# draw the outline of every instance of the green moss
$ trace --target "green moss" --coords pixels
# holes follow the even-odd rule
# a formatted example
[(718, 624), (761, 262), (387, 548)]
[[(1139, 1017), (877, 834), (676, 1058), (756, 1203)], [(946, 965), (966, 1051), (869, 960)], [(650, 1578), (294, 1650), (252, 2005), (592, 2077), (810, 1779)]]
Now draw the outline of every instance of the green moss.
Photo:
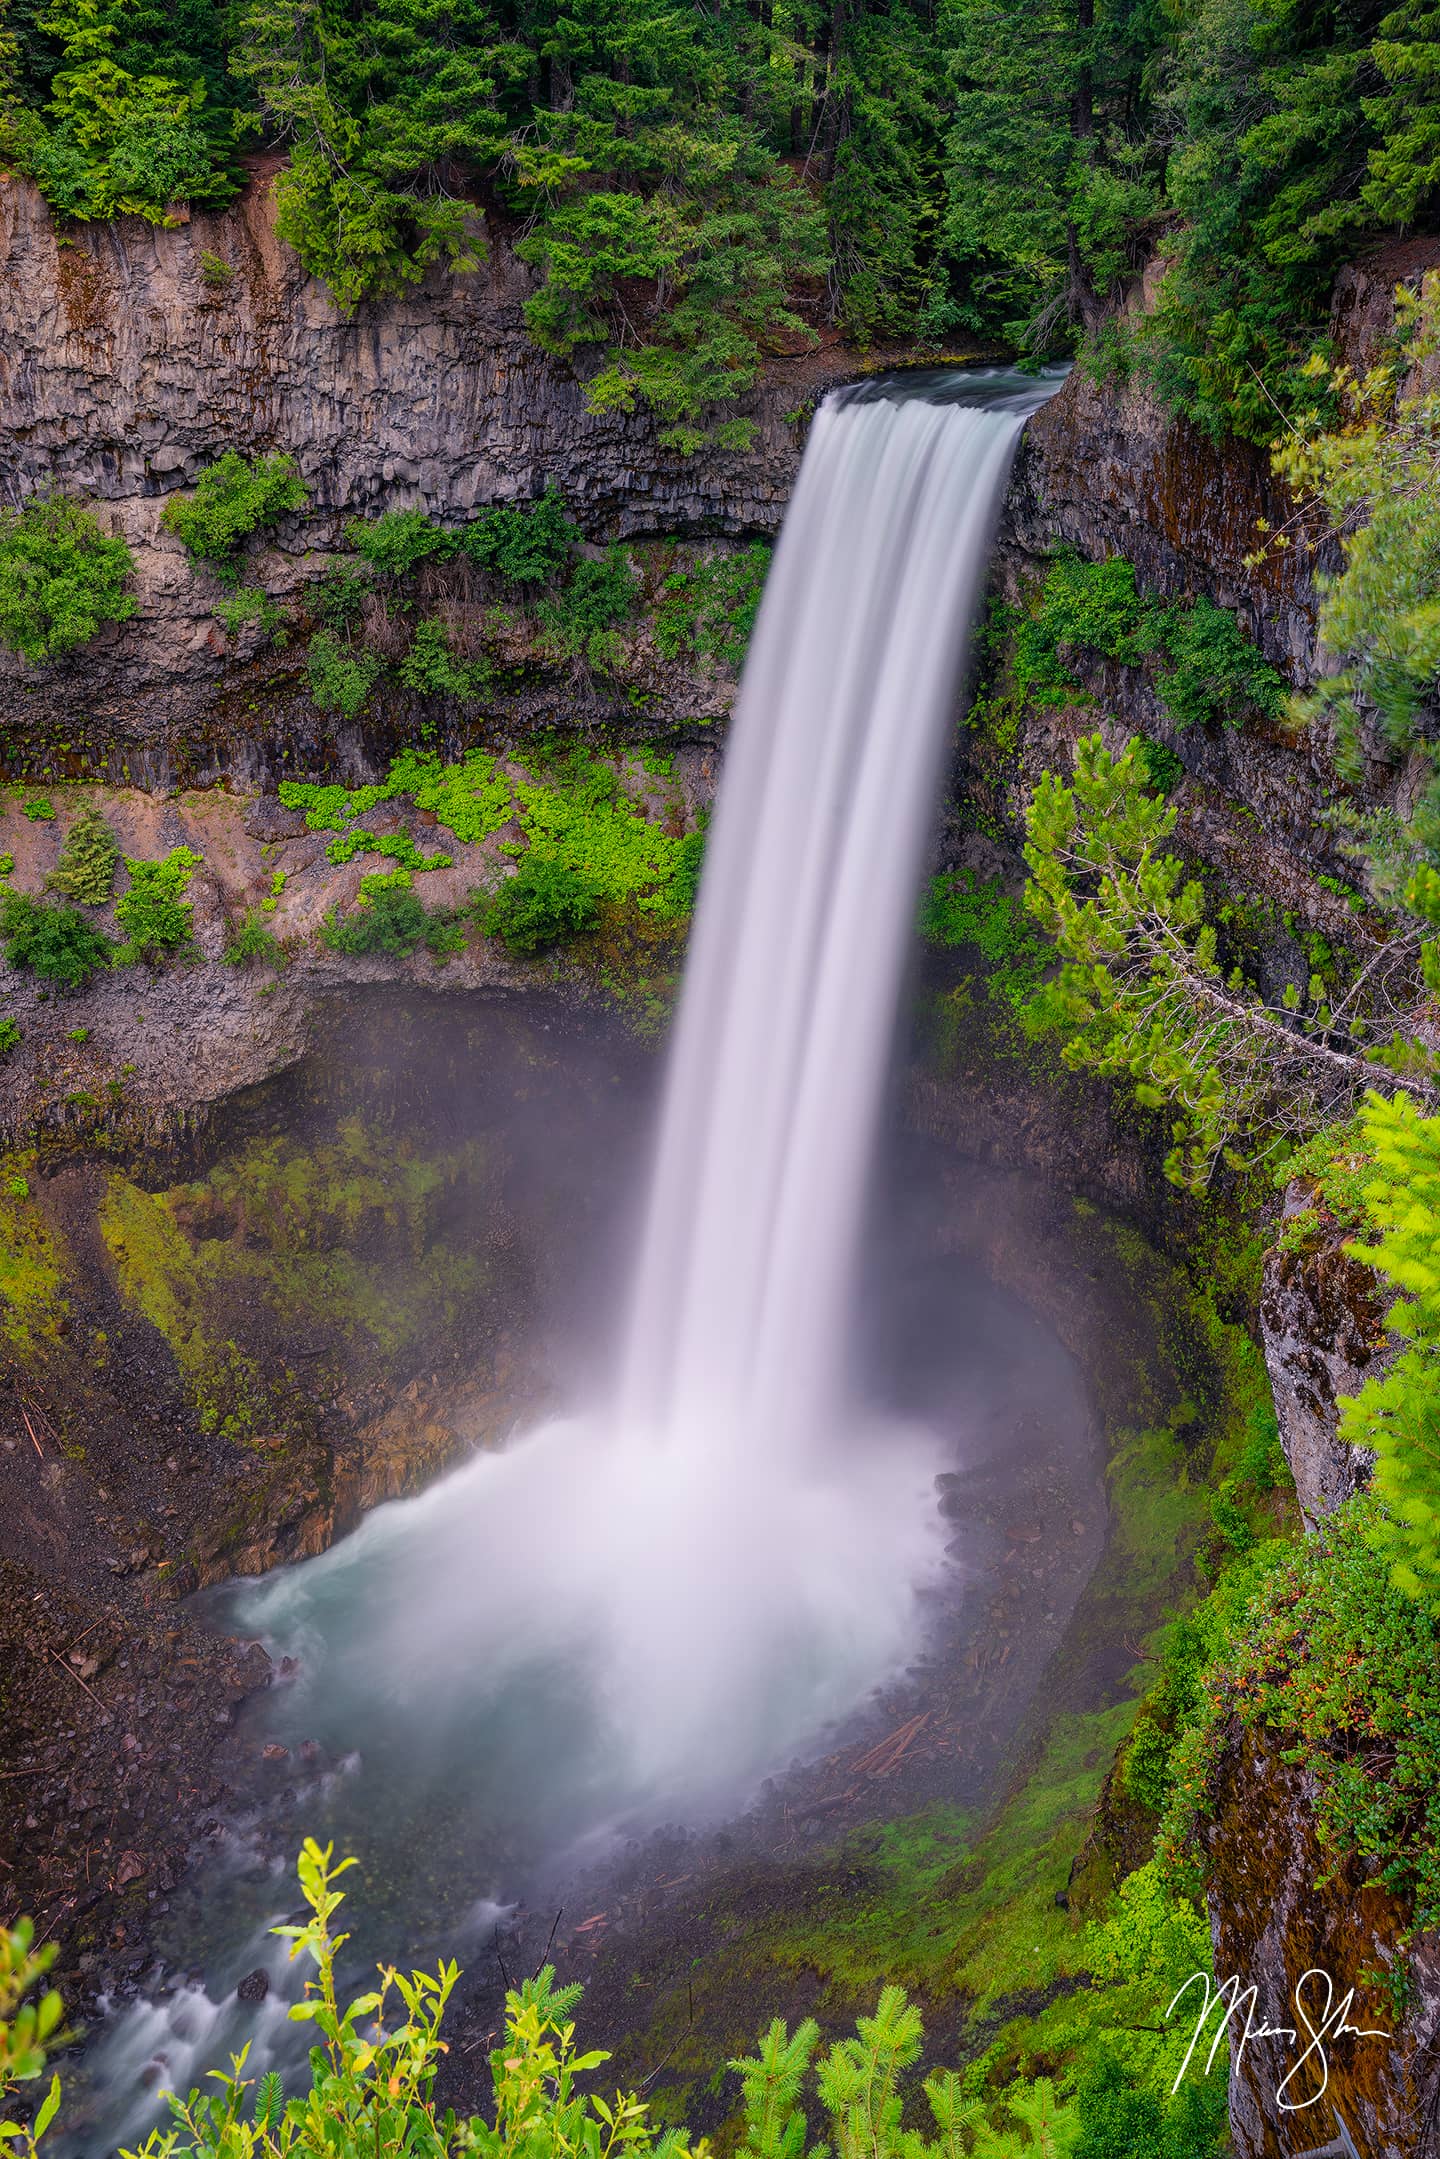
[(329, 1370), (353, 1383), (358, 1373), (398, 1356), (436, 1327), (455, 1325), (487, 1275), (470, 1239), (436, 1236), (435, 1213), (452, 1189), (481, 1181), (486, 1158), (476, 1144), (430, 1158), (377, 1135), (355, 1117), (340, 1124), (333, 1140), (310, 1146), (259, 1138), (228, 1154), (199, 1181), (152, 1194), (120, 1174), (112, 1175), (98, 1220), (125, 1301), (156, 1326), (169, 1345), (203, 1428), (239, 1440), (285, 1423), (298, 1396), (313, 1396), (316, 1367), (299, 1378), (273, 1350), (301, 1328), (324, 1335), (332, 1348)]
[(33, 1194), (31, 1183), (36, 1157), (33, 1152), (12, 1152), (0, 1158), (0, 1331), (14, 1352), (25, 1358), (58, 1341), (68, 1323), (69, 1303), (64, 1288), (70, 1272), (69, 1256), (57, 1231), (50, 1225)]

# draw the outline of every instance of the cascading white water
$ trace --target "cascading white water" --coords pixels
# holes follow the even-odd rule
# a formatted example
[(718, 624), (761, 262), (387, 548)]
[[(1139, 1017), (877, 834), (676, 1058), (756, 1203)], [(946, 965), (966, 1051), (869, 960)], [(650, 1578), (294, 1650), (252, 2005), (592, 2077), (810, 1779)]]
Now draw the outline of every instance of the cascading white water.
[(498, 1456), (479, 1457), (416, 1499), (381, 1508), (334, 1551), (253, 1588), (240, 1619), (306, 1660), (305, 1715), (345, 1740), (485, 1779), (499, 1811), (551, 1809), (551, 1831), (571, 1835), (641, 1809), (731, 1800), (899, 1669), (916, 1646), (919, 1602), (940, 1561), (933, 1438), (866, 1423), (852, 1405), (847, 1356), (857, 1244), (936, 775), (1004, 481), (1025, 418), (1052, 386), (950, 375), (919, 397), (873, 386), (829, 401), (817, 415), (746, 663), (672, 1055), (645, 1227), (613, 1399), (595, 1414), (550, 1425)]

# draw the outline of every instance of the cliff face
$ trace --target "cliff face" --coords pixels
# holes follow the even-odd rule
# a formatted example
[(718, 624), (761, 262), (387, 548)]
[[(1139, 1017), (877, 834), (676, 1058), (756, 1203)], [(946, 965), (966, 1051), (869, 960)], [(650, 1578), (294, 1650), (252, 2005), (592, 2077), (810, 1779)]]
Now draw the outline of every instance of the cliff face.
[(520, 318), (528, 275), (501, 244), (473, 277), (435, 277), (406, 298), (363, 306), (347, 321), (274, 233), (269, 185), (262, 179), (227, 210), (166, 231), (132, 218), (60, 232), (30, 185), (0, 178), (0, 499), (52, 484), (100, 502), (136, 557), (139, 613), (72, 658), (36, 671), (0, 652), (0, 754), (43, 742), (57, 769), (198, 780), (263, 764), (269, 747), (290, 738), (298, 762), (323, 763), (344, 745), (318, 720), (289, 663), (230, 653), (213, 613), (220, 587), (158, 524), (165, 499), (224, 451), (291, 453), (311, 489), (312, 514), (288, 520), (246, 574), (283, 602), (323, 569), (344, 517), (412, 504), (449, 517), (491, 500), (533, 496), (555, 477), (591, 537), (768, 533), (777, 530), (798, 462), (801, 432), (781, 415), (804, 400), (824, 360), (777, 361), (745, 407), (757, 428), (751, 452), (682, 456), (662, 448), (646, 414), (588, 414), (582, 385), (529, 341)]
[[(1363, 2159), (1431, 2159), (1440, 2148), (1440, 1941), (1433, 1935), (1406, 1943), (1407, 1911), (1384, 1891), (1366, 1886), (1364, 1865), (1337, 1866), (1318, 1846), (1313, 1827), (1314, 1805), (1305, 1770), (1286, 1761), (1264, 1735), (1236, 1734), (1225, 1763), (1222, 1801), (1207, 1830), (1208, 1888), (1217, 1981), (1238, 1976), (1241, 1989), (1259, 1988), (1251, 2029), (1280, 2028), (1239, 2048), (1244, 2008), (1231, 2021), (1231, 2128), (1240, 2159), (1284, 2159), (1319, 2148), (1341, 2151), (1340, 2124)], [(1352, 1986), (1355, 2001), (1303, 2068), (1300, 2058)], [(1198, 2076), (1216, 2026), (1213, 2018), (1191, 2068)], [(1338, 2029), (1341, 2023), (1385, 2036), (1363, 2037)], [(1335, 1985), (1328, 2007), (1324, 1977), (1328, 1975)]]

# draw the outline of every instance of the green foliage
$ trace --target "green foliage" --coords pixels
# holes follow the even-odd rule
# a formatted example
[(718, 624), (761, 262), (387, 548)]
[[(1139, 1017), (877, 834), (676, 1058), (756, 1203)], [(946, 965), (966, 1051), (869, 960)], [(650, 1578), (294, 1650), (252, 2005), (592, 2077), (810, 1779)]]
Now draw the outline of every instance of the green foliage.
[(987, 993), (1017, 1011), (1039, 990), (1053, 957), (1046, 941), (1027, 921), (1021, 900), (1006, 892), (1000, 879), (982, 881), (964, 870), (934, 877), (921, 906), (920, 933), (930, 942), (945, 947), (973, 947), (988, 965)]
[[(478, 844), (514, 820), (529, 846), (551, 856), (607, 902), (633, 902), (647, 915), (681, 917), (692, 907), (703, 844), (698, 833), (676, 837), (650, 821), (622, 788), (615, 767), (574, 746), (545, 764), (532, 753), (529, 763), (542, 777), (515, 763), (505, 770), (491, 753), (474, 749), (458, 762), (447, 766), (433, 752), (403, 751), (382, 783), (351, 790), (332, 784), (281, 782), (278, 794), (286, 807), (304, 810), (309, 828), (337, 834), (344, 850), (336, 859), (349, 859), (362, 843), (349, 847), (353, 822), (381, 803), (407, 797), (464, 844)], [(388, 843), (365, 834), (363, 845), (391, 853)], [(408, 858), (416, 868), (438, 859), (418, 856)]]
[(623, 549), (611, 547), (601, 559), (581, 558), (563, 589), (541, 601), (538, 614), (546, 646), (568, 659), (581, 660), (593, 668), (614, 672), (623, 663), (623, 651), (615, 627), (634, 613), (640, 583)]
[(125, 857), (130, 883), (115, 905), (115, 920), (127, 943), (121, 949), (124, 959), (156, 958), (189, 948), (193, 937), (193, 905), (184, 898), (193, 872), (201, 863), (201, 856), (187, 845), (179, 845), (159, 860), (149, 861)]
[(56, 867), (50, 874), (47, 884), (65, 893), (72, 901), (88, 906), (101, 906), (109, 899), (120, 854), (119, 843), (107, 819), (92, 805), (84, 806), (66, 836)]
[(1393, 1560), (1394, 1581), (1408, 1594), (1440, 1613), (1440, 1116), (1424, 1116), (1404, 1094), (1388, 1101), (1375, 1094), (1365, 1101), (1360, 1120), (1371, 1169), (1363, 1190), (1367, 1236), (1349, 1247), (1401, 1293), (1387, 1314), (1387, 1325), (1405, 1346), (1387, 1372), (1341, 1403), (1340, 1436), (1377, 1454), (1373, 1488), (1386, 1508), (1375, 1535)]
[[(0, 2104), (5, 2101), (18, 2083), (34, 2081), (43, 2076), (49, 2054), (65, 2044), (72, 2035), (63, 2028), (63, 2006), (59, 1994), (52, 1989), (37, 1991), (57, 1956), (54, 1944), (35, 1949), (33, 1923), (22, 1917), (11, 1930), (0, 1929)], [(29, 2130), (12, 2121), (0, 2121), (0, 2159), (31, 2159), (60, 2105), (60, 2081), (54, 2075)]]
[(33, 664), (41, 664), (90, 642), (107, 623), (126, 620), (135, 613), (137, 602), (123, 588), (134, 567), (125, 541), (106, 535), (92, 513), (79, 504), (57, 495), (33, 497), (21, 509), (0, 509), (0, 642)]
[(224, 965), (236, 966), (259, 962), (278, 970), (287, 964), (289, 956), (283, 943), (275, 937), (259, 910), (249, 909), (222, 954)]
[(307, 654), (308, 679), (312, 697), (320, 710), (340, 712), (346, 719), (354, 719), (363, 708), (380, 673), (380, 662), (373, 655), (342, 640), (330, 631), (321, 629), (312, 637)]
[[(1298, 525), (1310, 538), (1338, 541), (1343, 565), (1338, 575), (1320, 576), (1319, 638), (1341, 664), (1295, 705), (1296, 718), (1329, 723), (1342, 776), (1357, 783), (1377, 749), (1395, 758), (1418, 749), (1436, 764), (1426, 713), (1440, 678), (1440, 391), (1400, 397), (1402, 370), (1429, 360), (1440, 347), (1440, 278), (1431, 273), (1417, 292), (1400, 291), (1396, 300), (1404, 345), (1398, 361), (1358, 378), (1347, 368), (1329, 369), (1317, 355), (1305, 374), (1325, 386), (1339, 422), (1327, 426), (1315, 411), (1275, 450), (1274, 467), (1306, 504)], [(1374, 897), (1435, 925), (1440, 917), (1440, 777), (1431, 777), (1411, 824), (1392, 837), (1374, 820), (1359, 830)], [(1289, 531), (1267, 538), (1260, 549), (1290, 545)]]
[[(1177, 814), (1143, 788), (1136, 743), (1112, 758), (1096, 734), (1077, 743), (1073, 787), (1047, 773), (1034, 793), (1027, 815), (1028, 909), (1056, 944), (1061, 966), (1030, 1003), (1025, 1017), (1034, 1030), (1063, 1035), (1062, 1057), (1070, 1067), (1132, 1080), (1139, 1103), (1167, 1114), (1171, 1142), (1166, 1175), (1194, 1189), (1206, 1183), (1219, 1162), (1243, 1169), (1248, 1148), (1269, 1155), (1311, 1134), (1356, 1101), (1375, 1067), (1362, 1043), (1373, 1022), (1369, 998), (1386, 984), (1384, 947), (1343, 996), (1333, 1000), (1317, 974), (1302, 992), (1293, 984), (1272, 1008), (1237, 967), (1224, 968), (1201, 886), (1165, 848)], [(1395, 947), (1391, 989), (1414, 983), (1413, 956)]]
[(1418, 1931), (1440, 1919), (1440, 1848), (1434, 1833), (1440, 1802), (1440, 1641), (1432, 1614), (1392, 1583), (1387, 1557), (1375, 1548), (1378, 1508), (1369, 1498), (1348, 1502), (1273, 1567), (1239, 1625), (1199, 1680), (1200, 1715), (1177, 1747), (1158, 1854), (1173, 1879), (1194, 1882), (1198, 1823), (1213, 1803), (1213, 1783), (1233, 1724), (1266, 1729), (1287, 1759), (1305, 1764), (1315, 1795), (1315, 1824), (1321, 1847), (1335, 1863), (1358, 1862), (1360, 1878), (1378, 1882), (1411, 1905)]
[(398, 666), (398, 677), (405, 686), (427, 696), (447, 696), (469, 702), (478, 698), (493, 678), (493, 669), (486, 660), (463, 661), (454, 654), (448, 633), (442, 621), (431, 618), (418, 623), (409, 649)]
[(0, 892), (0, 939), (8, 964), (36, 974), (40, 979), (78, 989), (97, 971), (113, 963), (118, 950), (71, 905), (49, 904), (12, 891)]
[(13, 1015), (2, 1015), (0, 1019), (0, 1055), (4, 1055), (15, 1049), (23, 1038), (23, 1031)]
[[(178, 24), (168, 25), (140, 0), (51, 0), (49, 7), (24, 11), (23, 55), (48, 91), (41, 114), (32, 108), (10, 131), (18, 158), (57, 212), (84, 220), (136, 213), (154, 223), (171, 223), (179, 203), (224, 204), (239, 185), (226, 112), (210, 101), (224, 74), (215, 68), (217, 31), (209, 9), (185, 8)], [(196, 44), (209, 47), (210, 77), (196, 65)]]
[(305, 505), (309, 492), (292, 458), (283, 454), (246, 461), (238, 452), (228, 451), (201, 474), (191, 494), (174, 496), (166, 505), (160, 523), (176, 534), (191, 554), (233, 574), (233, 561), (238, 551), (255, 532)]
[(1093, 563), (1067, 553), (1049, 570), (1035, 607), (1015, 627), (1013, 674), (1017, 694), (1043, 703), (1064, 701), (1080, 689), (1069, 669), (1077, 652), (1086, 651), (1136, 667), (1157, 655), (1156, 687), (1161, 702), (1178, 728), (1218, 721), (1236, 727), (1249, 712), (1273, 722), (1286, 710), (1290, 693), (1285, 679), (1265, 661), (1230, 614), (1203, 596), (1192, 602), (1164, 602), (1138, 592), (1133, 564), (1118, 555)]
[(37, 796), (25, 800), (22, 804), (22, 812), (30, 822), (50, 822), (55, 820), (56, 812), (53, 803), (48, 796)]
[[(464, 944), (451, 914), (429, 911), (409, 887), (408, 872), (365, 877), (361, 884), (361, 905), (344, 919), (331, 912), (321, 934), (331, 950), (348, 954), (409, 958), (423, 945), (439, 960)], [(394, 881), (403, 874), (404, 883)]]
[(253, 626), (265, 635), (283, 644), (284, 611), (273, 603), (263, 589), (257, 586), (242, 586), (222, 595), (214, 611), (228, 638), (235, 639), (246, 629)]
[(1185, 767), (1180, 758), (1167, 747), (1141, 736), (1137, 741), (1137, 763), (1143, 786), (1158, 796), (1165, 797), (1172, 793), (1185, 777)]
[(758, 611), (769, 566), (771, 548), (758, 541), (740, 551), (713, 554), (688, 571), (673, 573), (666, 578), (652, 624), (655, 643), (665, 657), (710, 660), (737, 672), (742, 664)]
[(560, 577), (581, 535), (568, 517), (563, 497), (551, 482), (547, 484), (543, 493), (534, 503), (493, 505), (471, 520), (460, 535), (460, 547), (476, 565), (512, 585), (552, 582)]
[(559, 855), (533, 846), (524, 854), (514, 874), (505, 880), (487, 903), (480, 919), (486, 934), (500, 936), (512, 954), (527, 957), (595, 927), (599, 910), (597, 891), (587, 878)]
[(423, 510), (411, 509), (390, 511), (373, 520), (349, 520), (344, 527), (344, 538), (377, 572), (398, 578), (409, 574), (421, 562), (428, 559), (447, 559), (457, 551), (457, 535), (436, 524)]

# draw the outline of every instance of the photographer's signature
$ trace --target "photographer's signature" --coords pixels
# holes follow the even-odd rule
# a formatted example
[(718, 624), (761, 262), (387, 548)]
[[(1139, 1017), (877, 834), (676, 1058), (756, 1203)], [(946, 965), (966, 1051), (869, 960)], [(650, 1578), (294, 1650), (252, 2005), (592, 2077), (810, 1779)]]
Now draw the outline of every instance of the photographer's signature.
[[(1311, 1967), (1297, 1979), (1292, 1996), (1297, 2025), (1269, 2024), (1258, 2019), (1258, 1986), (1243, 1987), (1236, 1975), (1218, 1985), (1198, 1970), (1177, 1990), (1166, 2011), (1167, 2022), (1193, 1988), (1202, 1989), (1203, 2003), (1171, 2091), (1178, 2090), (1215, 2011), (1220, 2011), (1202, 2073), (1209, 2075), (1228, 2031), (1232, 2043), (1234, 2064), (1238, 2069), (1247, 2045), (1260, 2040), (1279, 2040), (1300, 2048), (1302, 2026), (1309, 2039), (1275, 2090), (1275, 2103), (1282, 2112), (1301, 2112), (1323, 2099), (1329, 2083), (1329, 2047), (1342, 2040), (1393, 2039), (1393, 2033), (1360, 2026), (1351, 2021), (1355, 1999), (1353, 1986), (1341, 1994), (1331, 1973)], [(1318, 2079), (1318, 2087), (1304, 2097), (1295, 2096), (1308, 2069), (1307, 2083)]]

